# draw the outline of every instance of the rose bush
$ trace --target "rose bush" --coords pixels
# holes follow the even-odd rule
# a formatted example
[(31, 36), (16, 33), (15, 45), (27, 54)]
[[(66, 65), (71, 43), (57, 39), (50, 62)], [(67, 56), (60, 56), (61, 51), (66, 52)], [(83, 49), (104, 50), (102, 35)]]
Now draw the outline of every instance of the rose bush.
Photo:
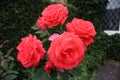
[[(22, 38), (22, 41), (20, 43), (17, 47), (18, 52), (17, 57), (18, 61), (20, 61), (23, 66), (23, 67), (27, 68), (32, 67), (39, 67), (36, 71), (45, 72), (46, 70), (46, 72), (50, 74), (48, 78), (51, 76), (51, 72), (54, 71), (56, 74), (57, 76), (57, 72), (65, 72), (65, 76), (66, 74), (66, 70), (70, 70), (75, 68), (82, 62), (84, 58), (85, 52), (87, 50), (87, 46), (91, 44), (94, 40), (94, 38), (96, 34), (96, 32), (92, 23), (92, 22), (81, 19), (75, 18), (71, 21), (73, 22), (69, 22), (66, 24), (66, 28), (65, 30), (65, 26), (57, 26), (59, 25), (63, 25), (65, 22), (68, 16), (68, 9), (62, 4), (51, 4), (43, 10), (42, 15), (43, 16), (39, 16), (38, 20), (36, 21), (36, 25), (38, 26), (33, 26), (32, 28), (38, 31), (34, 32), (36, 33), (38, 37), (41, 37), (38, 39), (37, 38), (35, 35), (33, 36), (30, 34), (28, 37)], [(57, 80), (58, 76), (53, 79), (53, 76), (50, 78), (52, 78), (51, 80)], [(40, 65), (38, 66), (37, 66), (39, 63), (40, 61)], [(40, 71), (44, 69), (45, 71)], [(67, 79), (65, 78), (67, 80), (68, 78), (67, 76)], [(47, 53), (46, 55), (44, 54)], [(42, 40), (38, 40), (40, 39)], [(44, 45), (44, 49), (43, 47)], [(37, 73), (39, 72), (35, 72)], [(37, 75), (39, 74), (35, 74)], [(45, 78), (44, 80), (46, 80)], [(42, 59), (44, 60), (41, 60)]]

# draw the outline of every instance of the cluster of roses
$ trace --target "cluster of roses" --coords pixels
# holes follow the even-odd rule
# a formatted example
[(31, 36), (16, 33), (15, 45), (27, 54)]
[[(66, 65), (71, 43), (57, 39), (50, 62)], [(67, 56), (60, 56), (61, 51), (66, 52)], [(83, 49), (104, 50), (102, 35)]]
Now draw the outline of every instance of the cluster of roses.
[[(37, 38), (35, 35), (33, 36), (30, 34), (29, 36), (22, 38), (20, 43), (17, 47), (18, 53), (17, 58), (25, 68), (37, 66), (40, 60), (44, 58), (45, 53), (47, 52), (48, 58), (50, 59), (48, 59), (44, 68), (48, 73), (50, 73), (52, 68), (56, 68), (59, 70), (67, 70), (75, 68), (76, 66), (80, 64), (84, 57), (84, 54), (86, 50), (87, 46), (93, 43), (96, 32), (93, 25), (90, 21), (82, 20), (84, 19), (73, 18), (72, 22), (68, 22), (66, 25), (66, 31), (61, 34), (54, 34), (49, 37), (49, 39), (51, 42), (49, 49), (47, 51), (43, 48), (42, 41), (38, 39)], [(36, 23), (38, 27), (42, 30), (47, 30), (47, 28), (53, 28), (58, 25), (60, 24), (64, 24), (68, 16), (68, 9), (62, 4), (52, 4), (43, 10), (42, 15), (37, 21)]]

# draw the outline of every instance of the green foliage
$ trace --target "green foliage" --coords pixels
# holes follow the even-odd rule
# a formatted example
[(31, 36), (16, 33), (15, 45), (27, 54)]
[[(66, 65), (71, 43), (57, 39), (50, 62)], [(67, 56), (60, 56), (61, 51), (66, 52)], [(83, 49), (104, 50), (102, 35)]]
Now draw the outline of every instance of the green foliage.
[(35, 80), (48, 80), (46, 75), (48, 74), (43, 70), (45, 69), (42, 68), (38, 70), (37, 71), (33, 78)]
[(11, 54), (13, 50), (13, 48), (12, 48), (8, 50), (6, 54), (6, 56), (1, 50), (0, 53), (0, 80), (12, 80), (16, 78), (19, 73), (19, 72), (15, 70), (15, 60), (13, 56), (11, 56)]
[(114, 34), (116, 35), (109, 36), (107, 41), (108, 41), (107, 47), (108, 46), (109, 46), (106, 51), (107, 51), (108, 60), (109, 59), (111, 59), (120, 60), (120, 34)]

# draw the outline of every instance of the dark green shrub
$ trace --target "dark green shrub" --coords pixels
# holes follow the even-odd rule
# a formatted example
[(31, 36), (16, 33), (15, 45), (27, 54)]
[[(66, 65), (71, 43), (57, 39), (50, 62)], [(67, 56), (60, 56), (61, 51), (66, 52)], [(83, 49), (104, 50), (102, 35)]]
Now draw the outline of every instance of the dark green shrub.
[[(12, 80), (16, 78), (18, 73), (20, 72), (16, 71), (15, 66), (15, 58), (12, 56), (13, 48), (11, 48), (4, 53), (0, 50), (0, 80)], [(10, 41), (5, 40), (7, 41), (5, 41), (1, 44), (0, 45), (0, 49), (3, 48), (4, 45)]]
[(120, 34), (114, 34), (116, 35), (109, 36), (108, 40), (106, 41), (110, 42), (106, 45), (110, 44), (109, 45), (109, 47), (107, 49), (107, 53), (108, 59), (111, 59), (120, 60)]
[(0, 43), (1, 43), (6, 40), (9, 40), (10, 41), (9, 45), (8, 45), (3, 47), (7, 48), (9, 46), (9, 48), (11, 47), (15, 47), (18, 42), (19, 42), (21, 37), (25, 36), (30, 33), (33, 33), (33, 30), (29, 28), (36, 22), (36, 21), (41, 12), (45, 6), (49, 4), (49, 2), (45, 0), (14, 0), (16, 1), (8, 0), (1, 0), (0, 5), (0, 21), (1, 19), (0, 24)]
[(68, 2), (72, 4), (78, 9), (77, 16), (77, 17), (89, 20), (93, 22), (94, 23), (97, 30), (102, 29), (103, 31), (103, 28), (101, 24), (102, 24), (102, 17), (105, 11), (105, 6), (106, 8), (107, 2), (109, 0), (68, 0)]

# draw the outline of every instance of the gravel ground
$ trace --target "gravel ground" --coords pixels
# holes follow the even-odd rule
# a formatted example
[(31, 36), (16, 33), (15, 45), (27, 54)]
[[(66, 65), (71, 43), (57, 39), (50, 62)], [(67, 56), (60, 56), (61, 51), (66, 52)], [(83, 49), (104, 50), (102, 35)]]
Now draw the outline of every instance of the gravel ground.
[(96, 72), (96, 77), (95, 75), (96, 79), (97, 80), (120, 80), (120, 61), (119, 61), (110, 60), (106, 62), (106, 64), (98, 68)]

